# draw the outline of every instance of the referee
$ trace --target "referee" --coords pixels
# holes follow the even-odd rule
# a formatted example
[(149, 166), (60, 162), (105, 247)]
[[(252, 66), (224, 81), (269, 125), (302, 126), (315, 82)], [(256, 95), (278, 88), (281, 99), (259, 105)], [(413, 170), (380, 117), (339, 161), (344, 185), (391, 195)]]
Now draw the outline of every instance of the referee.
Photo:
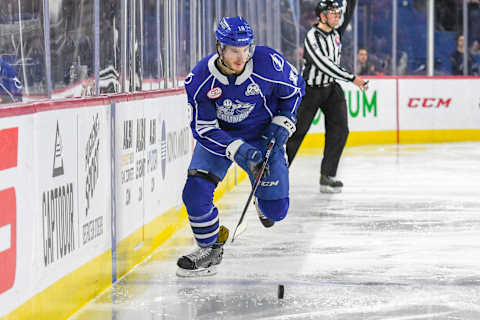
[[(307, 132), (319, 107), (325, 118), (325, 145), (323, 159), (321, 165), (320, 192), (333, 193), (341, 192), (343, 183), (335, 178), (340, 158), (349, 133), (348, 127), (347, 108), (343, 90), (336, 80), (352, 82), (362, 90), (367, 90), (367, 83), (362, 79), (340, 67), (341, 47), (342, 49), (341, 38), (350, 21), (356, 4), (356, 0), (343, 0), (343, 5), (341, 9), (335, 0), (321, 0), (315, 8), (315, 12), (319, 19), (318, 23), (314, 24), (307, 34), (304, 43), (304, 61), (303, 76), (307, 84), (306, 91), (298, 110), (297, 115), (296, 131), (287, 142), (287, 153), (289, 164), (291, 164)], [(344, 11), (343, 20), (340, 20)]]

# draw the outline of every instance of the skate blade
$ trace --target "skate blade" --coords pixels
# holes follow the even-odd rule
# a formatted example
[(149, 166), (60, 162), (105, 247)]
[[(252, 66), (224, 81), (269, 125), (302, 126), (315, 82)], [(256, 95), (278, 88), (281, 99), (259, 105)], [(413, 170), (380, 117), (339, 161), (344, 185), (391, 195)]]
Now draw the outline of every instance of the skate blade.
[(342, 187), (337, 187), (337, 188), (329, 186), (321, 185), (320, 186), (320, 192), (323, 193), (341, 193), (342, 191)]
[(180, 268), (177, 269), (176, 274), (179, 277), (186, 278), (199, 277), (203, 277), (212, 276), (216, 274), (217, 274), (217, 270), (216, 266), (212, 266), (208, 268), (202, 268), (194, 270), (191, 270)]

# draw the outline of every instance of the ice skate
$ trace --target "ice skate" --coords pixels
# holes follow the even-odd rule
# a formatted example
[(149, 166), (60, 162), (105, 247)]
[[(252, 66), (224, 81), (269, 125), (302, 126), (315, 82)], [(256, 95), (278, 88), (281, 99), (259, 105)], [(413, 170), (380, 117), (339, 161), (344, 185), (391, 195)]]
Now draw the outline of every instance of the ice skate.
[(254, 204), (260, 221), (265, 228), (269, 228), (273, 226), (275, 223), (275, 222), (266, 217), (262, 212), (258, 206), (257, 202), (257, 198), (255, 196), (254, 200)]
[(216, 266), (221, 263), (223, 255), (223, 247), (228, 238), (229, 230), (224, 226), (220, 226), (217, 242), (213, 245), (211, 247), (199, 248), (195, 251), (178, 259), (177, 264), (178, 268), (176, 274), (180, 277), (193, 277), (212, 276), (217, 273)]
[(334, 177), (323, 175), (321, 175), (320, 182), (320, 192), (325, 193), (339, 193), (342, 191), (343, 183), (339, 180), (338, 180)]

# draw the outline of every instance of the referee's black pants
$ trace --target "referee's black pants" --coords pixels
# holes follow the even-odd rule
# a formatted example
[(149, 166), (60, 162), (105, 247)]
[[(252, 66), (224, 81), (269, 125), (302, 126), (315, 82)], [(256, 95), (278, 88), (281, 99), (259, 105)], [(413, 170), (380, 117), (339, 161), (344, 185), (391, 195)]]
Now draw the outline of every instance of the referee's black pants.
[(321, 165), (321, 175), (336, 176), (338, 165), (349, 133), (346, 101), (343, 90), (339, 84), (335, 82), (326, 87), (319, 87), (307, 86), (305, 95), (297, 111), (297, 118), (296, 131), (289, 139), (287, 143), (287, 155), (290, 166), (303, 140), (311, 125), (318, 108), (320, 108), (325, 118), (325, 142), (324, 153)]

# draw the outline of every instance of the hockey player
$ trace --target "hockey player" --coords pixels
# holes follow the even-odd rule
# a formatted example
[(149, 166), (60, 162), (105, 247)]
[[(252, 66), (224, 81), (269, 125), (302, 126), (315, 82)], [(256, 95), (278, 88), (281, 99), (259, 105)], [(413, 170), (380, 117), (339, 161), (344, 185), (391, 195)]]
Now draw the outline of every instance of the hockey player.
[(15, 71), (10, 64), (0, 58), (0, 104), (5, 103), (12, 103), (22, 101), (22, 84), (18, 78)]
[(215, 266), (222, 262), (223, 246), (228, 236), (228, 229), (220, 225), (218, 209), (213, 205), (213, 196), (216, 186), (224, 177), (233, 161), (247, 172), (251, 182), (258, 173), (266, 151), (266, 146), (272, 137), (276, 142), (268, 163), (268, 173), (263, 176), (262, 181), (255, 194), (255, 201), (260, 220), (267, 228), (286, 217), (289, 206), (289, 191), (288, 168), (285, 158), (285, 143), (295, 130), (295, 114), (304, 92), (304, 81), (293, 66), (289, 64), (281, 54), (271, 48), (263, 46), (253, 46), (254, 34), (248, 23), (241, 17), (225, 17), (219, 23), (216, 32), (216, 52), (202, 59), (185, 80), (185, 86), (192, 113), (191, 129), (197, 142), (188, 171), (188, 176), (183, 192), (183, 200), (187, 210), (191, 227), (199, 249), (178, 259), (178, 276), (212, 275), (216, 273)]

